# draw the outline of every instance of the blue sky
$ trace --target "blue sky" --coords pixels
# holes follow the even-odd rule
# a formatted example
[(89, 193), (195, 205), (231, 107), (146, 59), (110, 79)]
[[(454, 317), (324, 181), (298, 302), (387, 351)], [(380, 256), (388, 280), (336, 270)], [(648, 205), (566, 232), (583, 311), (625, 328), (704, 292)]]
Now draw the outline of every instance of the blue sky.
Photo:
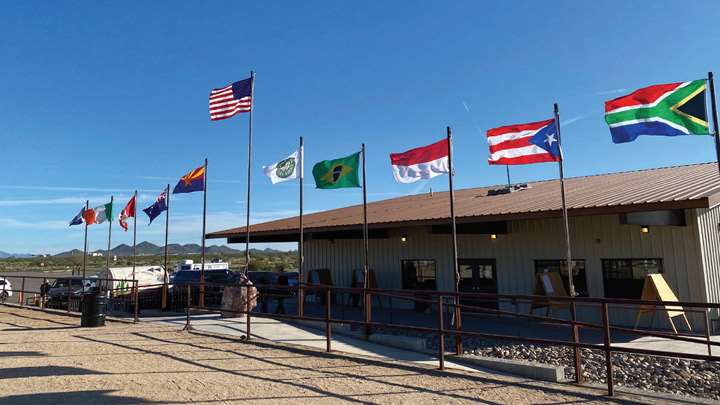
[[(454, 127), (458, 188), (504, 183), (505, 167), (489, 167), (484, 130), (495, 126), (550, 118), (554, 101), (560, 104), (567, 177), (716, 160), (712, 137), (642, 138), (630, 144), (614, 145), (603, 119), (603, 101), (647, 85), (700, 78), (720, 66), (713, 44), (718, 44), (720, 9), (714, 1), (636, 1), (632, 2), (520, 1), (253, 2), (78, 2), (6, 2), (1, 13), (3, 72), (0, 82), (0, 135), (4, 170), (0, 176), (0, 251), (43, 253), (82, 247), (83, 228), (66, 226), (87, 198), (96, 206), (115, 195), (118, 212), (135, 188), (139, 190), (142, 207), (148, 206), (162, 188), (209, 158), (208, 231), (244, 225), (247, 113), (218, 123), (208, 120), (208, 91), (257, 72), (255, 95), (252, 218), (257, 222), (296, 214), (297, 182), (272, 186), (260, 169), (294, 150), (299, 134), (306, 137), (306, 165), (324, 159), (345, 156), (367, 143), (369, 199), (374, 200), (446, 188), (446, 177), (411, 185), (394, 184), (387, 155), (441, 139), (446, 125)], [(175, 197), (171, 219), (171, 243), (201, 242), (201, 192)], [(305, 207), (311, 212), (361, 202), (360, 190), (315, 190), (308, 184)], [(513, 182), (557, 177), (556, 164), (511, 167)], [(162, 243), (162, 220), (149, 227), (144, 216), (138, 222), (138, 239)], [(105, 227), (91, 226), (90, 249), (105, 247)], [(114, 226), (114, 243), (131, 243), (131, 235)]]

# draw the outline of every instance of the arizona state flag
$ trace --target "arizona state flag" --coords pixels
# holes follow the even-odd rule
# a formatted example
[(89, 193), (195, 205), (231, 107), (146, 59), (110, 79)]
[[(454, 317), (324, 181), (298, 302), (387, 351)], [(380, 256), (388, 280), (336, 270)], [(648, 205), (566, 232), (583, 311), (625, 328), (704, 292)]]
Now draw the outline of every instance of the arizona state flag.
[(609, 126), (614, 143), (621, 143), (633, 141), (640, 135), (678, 136), (683, 135), (709, 135), (706, 105), (706, 82), (702, 79), (692, 81), (655, 85), (640, 89), (628, 95), (605, 102), (605, 120)]
[(312, 171), (317, 188), (322, 189), (330, 189), (343, 188), (360, 187), (358, 171), (360, 151), (349, 156), (333, 160), (327, 160), (319, 162), (315, 164)]
[(173, 190), (173, 194), (184, 193), (189, 193), (199, 191), (203, 191), (205, 186), (205, 166), (202, 166), (191, 171), (181, 178)]

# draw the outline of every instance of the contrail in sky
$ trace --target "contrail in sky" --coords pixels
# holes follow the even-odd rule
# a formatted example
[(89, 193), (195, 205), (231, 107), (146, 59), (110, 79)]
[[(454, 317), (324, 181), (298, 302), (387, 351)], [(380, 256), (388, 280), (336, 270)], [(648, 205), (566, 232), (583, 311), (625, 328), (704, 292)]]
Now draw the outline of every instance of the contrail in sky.
[(629, 91), (628, 90), (624, 88), (619, 88), (618, 89), (614, 89), (602, 91), (600, 91), (593, 94), (597, 95), (608, 95), (621, 93)]

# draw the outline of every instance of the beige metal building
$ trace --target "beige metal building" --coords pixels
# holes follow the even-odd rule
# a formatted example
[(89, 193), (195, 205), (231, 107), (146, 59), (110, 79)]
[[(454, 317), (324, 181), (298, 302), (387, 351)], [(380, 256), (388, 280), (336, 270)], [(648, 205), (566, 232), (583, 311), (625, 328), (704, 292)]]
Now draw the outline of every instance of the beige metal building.
[[(566, 180), (573, 258), (576, 262), (574, 280), (578, 294), (593, 297), (639, 298), (645, 274), (661, 272), (680, 300), (720, 302), (720, 179), (717, 163), (702, 164), (572, 178)], [(562, 225), (559, 180), (529, 183), (526, 188), (509, 193), (496, 193), (503, 187), (475, 188), (456, 191), (456, 203), (461, 290), (531, 295), (536, 272), (564, 271), (564, 237)], [(369, 261), (379, 288), (433, 289), (453, 291), (453, 280), (448, 195), (445, 191), (379, 201), (368, 205), (370, 237)], [(305, 215), (305, 270), (329, 269), (335, 286), (351, 286), (354, 270), (362, 267), (362, 206), (354, 206)], [(251, 225), (251, 242), (285, 242), (298, 240), (298, 217)], [(228, 243), (245, 242), (245, 227), (209, 233), (208, 238), (227, 238)]]

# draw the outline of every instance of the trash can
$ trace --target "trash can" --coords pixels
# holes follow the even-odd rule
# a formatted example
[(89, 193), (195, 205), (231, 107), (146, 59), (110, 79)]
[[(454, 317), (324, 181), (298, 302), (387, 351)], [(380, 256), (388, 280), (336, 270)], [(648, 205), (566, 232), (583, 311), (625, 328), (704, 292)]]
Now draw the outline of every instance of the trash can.
[(105, 325), (105, 315), (106, 297), (96, 293), (82, 295), (81, 327), (99, 327)]

